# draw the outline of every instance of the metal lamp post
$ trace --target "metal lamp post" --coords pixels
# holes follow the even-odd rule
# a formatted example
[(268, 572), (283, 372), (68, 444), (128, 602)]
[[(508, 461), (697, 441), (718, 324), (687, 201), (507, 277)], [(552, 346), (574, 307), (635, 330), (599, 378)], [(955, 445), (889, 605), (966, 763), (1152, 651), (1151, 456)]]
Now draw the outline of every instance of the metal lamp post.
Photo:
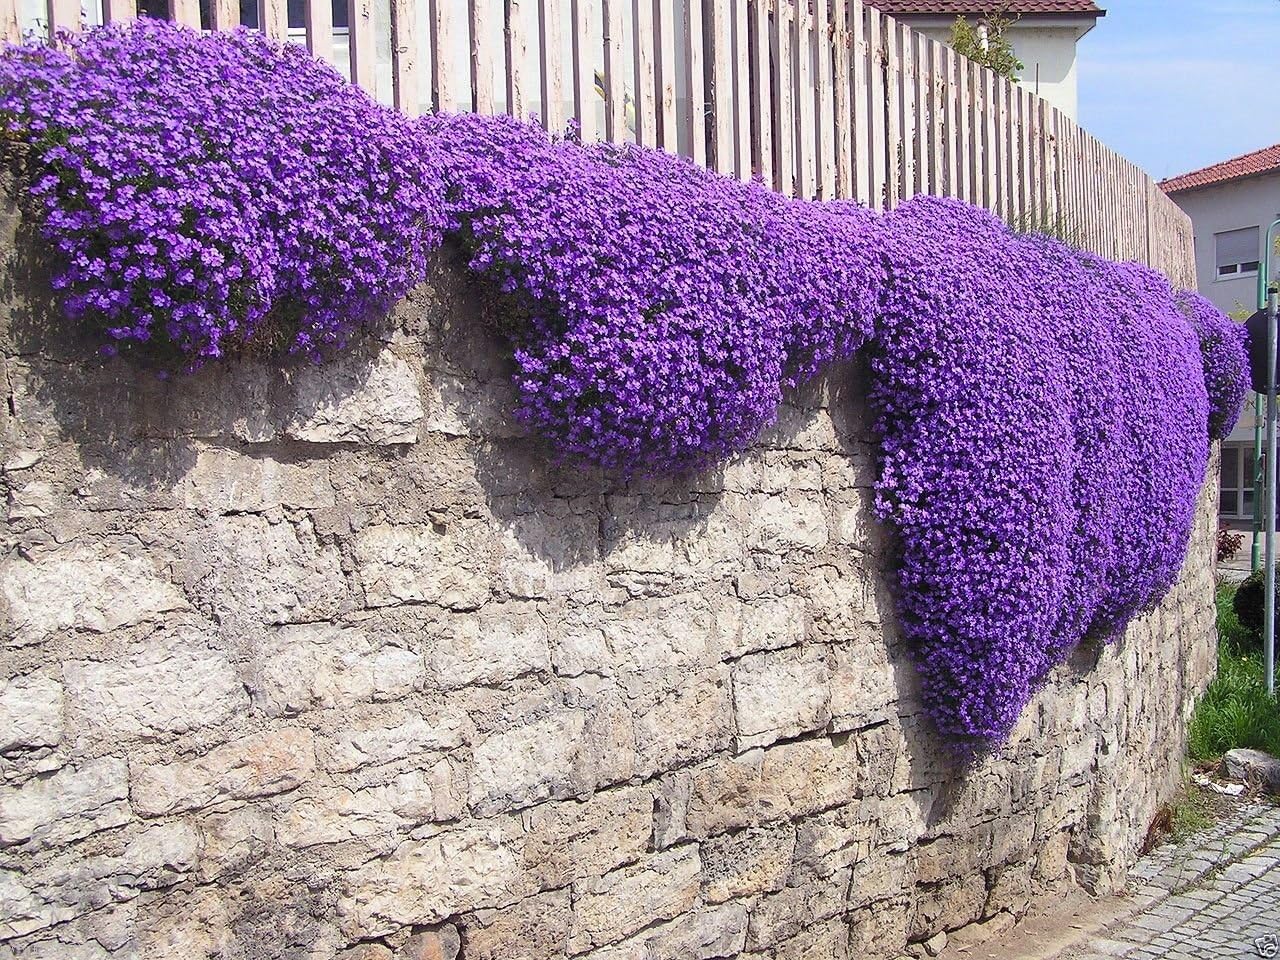
[(1276, 429), (1277, 410), (1276, 401), (1277, 314), (1278, 306), (1278, 294), (1269, 288), (1269, 266), (1280, 219), (1276, 219), (1268, 228), (1259, 269), (1258, 297), (1260, 309), (1266, 309), (1267, 333), (1267, 378), (1265, 489), (1265, 522), (1264, 623), (1263, 628), (1265, 681), (1268, 695), (1275, 697), (1275, 567), (1277, 442)]

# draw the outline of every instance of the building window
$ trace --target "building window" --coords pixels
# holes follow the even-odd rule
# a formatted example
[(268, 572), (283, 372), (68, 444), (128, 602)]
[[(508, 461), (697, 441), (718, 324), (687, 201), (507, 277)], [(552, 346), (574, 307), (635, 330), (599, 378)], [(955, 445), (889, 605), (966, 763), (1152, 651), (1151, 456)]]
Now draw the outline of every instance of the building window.
[(1221, 278), (1230, 278), (1246, 274), (1256, 274), (1259, 267), (1259, 228), (1255, 226), (1222, 233), (1215, 234), (1216, 254), (1216, 277)]
[(1220, 485), (1220, 516), (1225, 519), (1252, 519), (1254, 508), (1254, 453), (1252, 444), (1224, 444), (1222, 454), (1222, 465)]

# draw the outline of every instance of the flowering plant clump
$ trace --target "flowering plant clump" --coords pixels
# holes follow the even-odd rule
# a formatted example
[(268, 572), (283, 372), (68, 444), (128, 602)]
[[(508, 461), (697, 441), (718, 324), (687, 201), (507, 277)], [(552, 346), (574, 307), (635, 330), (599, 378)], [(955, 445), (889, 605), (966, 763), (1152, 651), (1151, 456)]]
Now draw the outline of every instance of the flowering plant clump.
[(1139, 265), (1111, 263), (1045, 237), (1017, 235), (987, 213), (957, 201), (920, 197), (881, 217), (851, 203), (795, 201), (655, 151), (554, 139), (520, 120), (471, 116), (406, 119), (380, 106), (301, 51), (242, 32), (202, 36), (163, 24), (93, 30), (67, 47), (11, 47), (0, 59), (0, 125), (35, 150), (34, 195), (43, 232), (60, 256), (55, 280), (70, 316), (94, 327), (116, 346), (141, 345), (189, 365), (274, 344), (319, 358), (424, 276), (427, 258), (444, 236), (461, 246), (502, 307), (502, 328), (512, 342), (519, 416), (563, 455), (630, 474), (692, 470), (746, 448), (773, 419), (785, 392), (860, 351), (870, 357), (870, 396), (882, 445), (876, 509), (899, 532), (898, 605), (936, 725), (965, 746), (1003, 739), (1048, 671), (1084, 638), (1110, 639), (1172, 584), (1182, 563), (1212, 440), (1232, 427), (1247, 385), (1243, 332), (1198, 295), (1174, 292), (1165, 278)]
[(141, 343), (168, 362), (196, 364), (255, 343), (266, 352), (278, 346), (313, 356), (344, 342), (354, 327), (384, 311), (424, 273), (426, 257), (438, 244), (444, 216), (438, 167), (418, 151), (412, 122), (378, 105), (300, 47), (278, 45), (248, 30), (207, 35), (145, 18), (128, 28), (104, 27), (61, 44), (9, 47), (0, 59), (0, 130), (32, 147), (36, 169), (31, 195), (40, 210), (42, 232), (58, 254), (54, 283), (69, 316), (104, 332), (109, 352)]
[(1210, 402), (1209, 430), (1214, 439), (1221, 439), (1231, 431), (1242, 407), (1249, 385), (1248, 379), (1241, 376), (1241, 370), (1248, 370), (1248, 355), (1241, 325), (1233, 321), (1199, 293), (1192, 291), (1178, 291), (1177, 304), (1187, 317), (1198, 337), (1204, 361), (1205, 380)]
[(774, 418), (785, 389), (809, 379), (829, 360), (849, 357), (870, 336), (881, 276), (875, 216), (857, 205), (792, 202), (760, 186), (723, 178), (663, 152), (551, 140), (535, 128), (514, 120), (460, 115), (435, 121), (438, 150), (446, 162), (451, 228), (465, 238), (472, 268), (507, 293), (524, 321), (514, 334), (520, 419), (536, 427), (563, 452), (627, 472), (685, 470), (746, 448)]
[(1243, 370), (1238, 328), (1211, 321), (1212, 365), (1202, 353), (1203, 332), (1188, 321), (1166, 279), (1143, 266), (1105, 262), (1047, 238), (1015, 235), (988, 213), (954, 201), (918, 197), (886, 216), (892, 275), (878, 323), (871, 395), (883, 444), (883, 467), (877, 486), (877, 510), (900, 531), (899, 610), (914, 647), (929, 709), (942, 730), (966, 741), (996, 741), (1007, 735), (1035, 689), (1069, 650), (1085, 638), (1111, 639), (1173, 583), (1180, 569), (1206, 467), (1211, 425), (1217, 436), (1238, 414)]

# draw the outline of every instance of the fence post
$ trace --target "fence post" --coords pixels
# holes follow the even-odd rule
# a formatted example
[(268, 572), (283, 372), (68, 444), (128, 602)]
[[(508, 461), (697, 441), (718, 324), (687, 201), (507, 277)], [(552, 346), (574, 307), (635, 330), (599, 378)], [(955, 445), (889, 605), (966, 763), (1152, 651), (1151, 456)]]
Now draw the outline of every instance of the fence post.
[(566, 117), (563, 105), (563, 75), (559, 4), (554, 0), (539, 0), (540, 80), (543, 126), (548, 132), (557, 135), (564, 133)]
[[(392, 85), (393, 103), (397, 109), (409, 116), (417, 116), (420, 104), (417, 67), (417, 9), (415, 0), (391, 0), (390, 12), (391, 20)], [(443, 47), (436, 47), (436, 75), (443, 78), (444, 70), (441, 65), (443, 57)], [(442, 89), (441, 100), (445, 97)]]
[(306, 40), (308, 49), (315, 57), (329, 63), (333, 63), (333, 39), (332, 6), (329, 0), (305, 0), (305, 11)]
[(650, 0), (633, 0), (632, 9), (633, 42), (632, 47), (633, 82), (633, 99), (636, 142), (651, 147), (657, 147), (657, 93), (656, 88), (654, 10)]

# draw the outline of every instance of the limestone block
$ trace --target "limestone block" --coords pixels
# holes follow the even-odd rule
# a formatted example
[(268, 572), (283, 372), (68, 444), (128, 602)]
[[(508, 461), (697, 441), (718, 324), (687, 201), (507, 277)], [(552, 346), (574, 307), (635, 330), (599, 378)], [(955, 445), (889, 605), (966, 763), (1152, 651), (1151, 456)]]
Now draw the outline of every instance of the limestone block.
[(693, 771), (685, 821), (690, 836), (706, 837), (738, 828), (801, 816), (847, 803), (856, 797), (856, 753), (849, 743), (836, 746), (824, 739), (802, 740), (749, 751), (737, 757), (714, 759)]
[(257, 666), (250, 687), (255, 706), (274, 716), (295, 714), (318, 708), (346, 707), (370, 700), (394, 700), (421, 688), (426, 677), (423, 657), (393, 636), (383, 637), (366, 625), (347, 627), (331, 624), (301, 624), (282, 627), (270, 633), (254, 651)]
[(1224, 774), (1229, 778), (1262, 785), (1273, 792), (1280, 792), (1280, 760), (1263, 751), (1239, 748), (1230, 750), (1224, 755), (1222, 763)]
[(570, 892), (567, 888), (529, 897), (507, 908), (478, 910), (466, 920), (466, 960), (510, 960), (514, 953), (524, 960), (553, 960), (564, 956), (567, 948), (567, 935), (571, 920)]
[(877, 841), (887, 849), (897, 852), (904, 852), (916, 845), (928, 829), (935, 793), (929, 789), (920, 789), (894, 794), (879, 802), (877, 809)]
[(653, 694), (653, 684), (667, 677), (680, 677), (699, 667), (709, 667), (719, 662), (722, 649), (728, 642), (714, 613), (707, 601), (699, 596), (686, 595), (670, 598), (632, 601), (618, 609), (615, 616), (601, 623), (608, 659), (602, 663), (585, 663), (583, 668), (589, 672), (618, 677), (631, 695)]
[(240, 800), (282, 793), (294, 789), (313, 775), (315, 768), (314, 738), (310, 731), (298, 728), (283, 728), (239, 739), (194, 759), (158, 765), (141, 765), (134, 768), (131, 795), (135, 810), (143, 816), (153, 816), (205, 807), (223, 800)]
[(403, 772), (387, 785), (369, 789), (380, 794), (399, 817), (411, 824), (452, 820), (460, 818), (465, 810), (467, 787), (466, 777), (456, 760), (444, 759), (430, 765)]
[(703, 898), (710, 904), (782, 890), (791, 869), (796, 836), (794, 827), (785, 825), (780, 827), (752, 828), (711, 838), (701, 845)]
[(866, 798), (858, 802), (802, 818), (795, 823), (796, 833), (792, 882), (800, 878), (823, 878), (832, 876), (870, 855), (873, 842), (881, 843), (883, 839), (879, 832), (880, 825), (881, 801), (875, 798)]
[(655, 849), (662, 850), (688, 838), (686, 819), (692, 784), (692, 777), (688, 771), (677, 771), (658, 780), (654, 790), (654, 812), (653, 836)]
[(599, 519), (593, 514), (557, 513), (547, 509), (531, 514), (517, 516), (495, 532), (497, 581), (502, 590), (516, 598), (542, 598), (551, 596), (588, 594), (600, 588), (599, 553)]
[(778, 892), (760, 897), (751, 909), (746, 948), (753, 950), (761, 950), (789, 941), (807, 927), (843, 913), (845, 909), (844, 895), (848, 887), (850, 870), (846, 868), (830, 876), (797, 884), (792, 881)]
[(0, 785), (0, 846), (28, 843), (37, 846), (60, 844), (127, 822), (130, 818), (127, 800), (128, 782), (127, 766), (123, 758), (105, 757), (62, 768), (48, 777), (36, 777), (19, 785)]
[(570, 935), (570, 950), (574, 953), (613, 943), (657, 921), (670, 919), (692, 909), (698, 898), (701, 865), (696, 845), (687, 845), (664, 851), (636, 864), (618, 869), (600, 878), (581, 881), (574, 885), (573, 922)]
[(420, 841), (405, 841), (391, 856), (373, 861), (353, 873), (338, 907), (346, 933), (353, 938), (370, 938), (388, 934), (405, 924), (429, 924), (441, 922), (457, 913), (489, 907), (502, 907), (519, 898), (526, 889), (521, 869), (521, 837), (517, 825), (504, 819), (467, 824)]
[(323, 790), (314, 796), (296, 801), (276, 825), (276, 834), (281, 844), (298, 849), (355, 840), (390, 841), (394, 847), (399, 832), (403, 830), (403, 823), (377, 791), (355, 791), (340, 787)]
[(451, 619), (447, 632), (438, 638), (430, 659), (438, 685), (447, 689), (480, 683), (485, 684), (496, 683), (534, 672), (548, 672), (551, 665), (546, 626), (533, 609), (517, 604), (489, 604), (474, 617)]
[(328, 465), (322, 461), (297, 463), (277, 460), (271, 457), (246, 455), (227, 448), (208, 447), (200, 450), (190, 468), (178, 484), (178, 494), (185, 507), (209, 513), (255, 513), (282, 507), (320, 508), (334, 506), (335, 496), (330, 480)]
[(875, 515), (873, 509), (873, 499), (870, 490), (859, 490), (854, 496), (852, 505), (840, 508), (835, 514), (833, 526), (835, 542), (862, 550), (872, 549), (875, 532)]
[(120, 869), (113, 873), (129, 875), (133, 885), (146, 889), (154, 889), (178, 883), (182, 876), (194, 870), (198, 860), (200, 840), (196, 830), (190, 823), (180, 821), (149, 826), (128, 842), (120, 859)]
[(366, 603), (374, 608), (406, 603), (433, 603), (458, 610), (478, 608), (489, 596), (491, 578), (489, 552), (483, 525), (472, 521), (458, 521), (441, 530), (408, 526), (379, 525), (364, 530), (355, 540), (354, 549), (360, 577), (364, 586)]
[[(779, 946), (773, 955), (778, 960), (853, 960), (866, 954), (850, 951), (849, 942), (850, 936), (847, 924), (843, 918), (833, 918), (826, 921), (804, 927), (798, 934)], [(893, 956), (883, 948), (887, 945), (882, 942), (875, 945), (875, 954), (881, 956)]]
[(571, 691), (565, 702), (586, 712), (580, 752), (575, 759), (575, 777), (581, 790), (624, 782), (636, 777), (638, 769), (636, 725), (631, 702), (626, 700), (616, 686), (609, 680), (588, 675), (571, 680), (568, 685)]
[(986, 880), (981, 873), (969, 874), (957, 873), (953, 878), (937, 884), (922, 884), (917, 887), (916, 911), (911, 930), (911, 940), (924, 940), (940, 932), (964, 926), (980, 918), (986, 897)]
[(193, 530), (187, 549), (192, 586), (221, 619), (243, 617), (256, 623), (279, 624), (330, 619), (341, 610), (348, 594), (337, 546), (319, 543), (308, 520), (296, 524), (286, 521), (271, 522), (261, 515), (245, 514), (218, 518), (206, 529)]
[(851, 642), (838, 645), (834, 650), (834, 665), (831, 678), (831, 709), (833, 729), (840, 731), (853, 730), (886, 720), (895, 713), (899, 698), (899, 674), (910, 670), (908, 665), (899, 665), (891, 661), (882, 637), (861, 634)]
[(830, 692), (826, 649), (807, 647), (753, 654), (738, 660), (733, 669), (733, 695), (737, 734), (734, 747), (739, 751), (767, 744), (825, 727), (830, 718)]
[(41, 930), (63, 919), (51, 906), (46, 899), (34, 890), (20, 871), (0, 869), (0, 904), (4, 905), (0, 916), (0, 939), (5, 941)]
[(276, 832), (281, 843), (294, 849), (361, 839), (380, 847), (390, 842), (393, 848), (401, 835), (419, 823), (453, 819), (460, 815), (463, 800), (453, 765), (449, 760), (440, 760), (427, 769), (406, 771), (389, 783), (356, 790), (341, 787), (323, 789), (313, 796), (296, 801), (277, 825)]
[(184, 960), (220, 960), (239, 947), (244, 940), (244, 927), (235, 928), (234, 903), (214, 888), (198, 888), (189, 896), (182, 898), (179, 907), (147, 918), (147, 922), (134, 927), (142, 957), (180, 957)]
[(644, 787), (624, 787), (600, 792), (584, 801), (547, 802), (523, 811), (522, 818), (525, 840), (521, 867), (541, 888), (565, 887), (575, 879), (602, 875), (624, 864), (639, 860), (648, 849), (652, 826), (653, 795)]
[(163, 613), (185, 608), (187, 604), (178, 588), (161, 577), (148, 558), (129, 555), (119, 548), (87, 545), (68, 547), (30, 559), (15, 557), (0, 562), (0, 623), (8, 622), (10, 646), (40, 643), (56, 632), (72, 629), (102, 633), (148, 621)]
[(302, 367), (294, 378), (294, 411), (284, 424), (284, 433), (292, 439), (315, 443), (351, 443), (373, 445), (406, 444), (417, 442), (419, 424), (424, 414), (416, 374), (407, 362), (384, 348), (371, 359), (352, 353), (343, 354), (324, 366)]
[(751, 526), (747, 541), (750, 550), (768, 554), (786, 555), (794, 551), (812, 552), (826, 545), (828, 541), (828, 530), (820, 501), (810, 498), (762, 497), (751, 515)]
[(61, 741), (63, 733), (63, 687), (55, 678), (42, 673), (33, 673), (15, 677), (0, 684), (0, 752), (38, 747), (55, 746)]
[(469, 736), (470, 723), (460, 710), (446, 706), (426, 715), (410, 714), (402, 719), (398, 717), (391, 720), (371, 719), (349, 729), (341, 730), (320, 744), (320, 752), (324, 767), (331, 772), (349, 772), (368, 766), (384, 764), (418, 755), (424, 752), (448, 750), (462, 745)]
[(1020, 917), (1027, 910), (1032, 892), (1031, 875), (1031, 868), (1029, 864), (1017, 864), (1008, 866), (1001, 870), (988, 891), (983, 913), (983, 917), (992, 917), (1002, 912)]
[(461, 942), (459, 932), (454, 924), (444, 924), (433, 928), (416, 930), (408, 939), (393, 955), (394, 960), (456, 960), (461, 950)]
[(790, 490), (817, 491), (822, 486), (821, 467), (817, 459), (795, 457), (768, 450), (747, 450), (723, 466), (723, 485), (726, 490), (742, 494), (765, 493), (777, 495), (784, 494)]
[(746, 937), (748, 918), (746, 905), (739, 903), (727, 903), (689, 913), (637, 935), (632, 940), (643, 942), (646, 960), (710, 960), (714, 958), (738, 957), (743, 949)]
[(765, 650), (772, 650), (799, 645), (806, 640), (808, 616), (805, 601), (799, 597), (785, 597), (776, 599), (762, 599), (753, 603), (743, 605), (741, 612), (741, 631), (735, 643), (731, 644), (726, 651), (727, 656), (734, 658)]
[(489, 816), (498, 811), (516, 808), (550, 798), (564, 798), (579, 792), (578, 779), (575, 775), (575, 763), (584, 748), (581, 740), (586, 718), (581, 710), (560, 710), (548, 716), (515, 728), (498, 732), (475, 745), (469, 802), (477, 816)]
[(143, 647), (122, 660), (105, 662), (83, 660), (66, 662), (63, 668), (69, 716), (79, 723), (103, 736), (148, 739), (217, 725), (246, 710), (250, 701), (232, 663), (224, 656), (207, 648), (186, 630), (151, 635)]
[(58, 507), (58, 492), (51, 482), (40, 480), (33, 480), (21, 486), (10, 486), (7, 501), (8, 517), (10, 521), (43, 519), (53, 515)]
[(729, 667), (721, 665), (712, 669), (692, 674), (666, 695), (636, 716), (634, 721), (638, 772), (645, 776), (699, 761), (716, 752), (728, 748), (733, 734), (733, 713), (730, 698)]
[(233, 876), (262, 861), (275, 836), (270, 812), (248, 805), (225, 813), (212, 814), (200, 820), (201, 850), (199, 869), (201, 879), (206, 881), (217, 880)]

